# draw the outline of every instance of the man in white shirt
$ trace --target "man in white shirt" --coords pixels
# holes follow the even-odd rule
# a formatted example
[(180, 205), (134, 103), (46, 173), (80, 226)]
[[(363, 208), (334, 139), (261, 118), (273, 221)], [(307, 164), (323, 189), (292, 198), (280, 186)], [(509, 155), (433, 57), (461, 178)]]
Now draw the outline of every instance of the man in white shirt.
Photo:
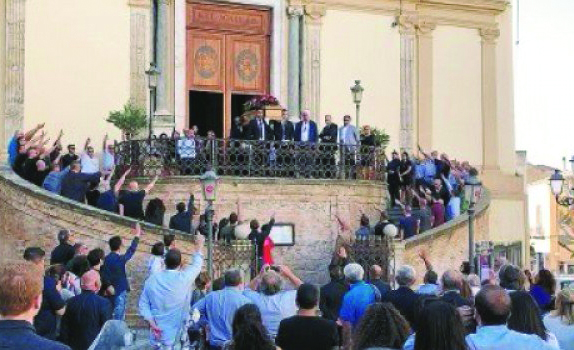
[(111, 174), (115, 166), (115, 150), (113, 144), (107, 144), (108, 140), (108, 134), (106, 134), (103, 141), (102, 154), (102, 174), (106, 175)]
[(88, 138), (85, 143), (84, 150), (80, 158), (81, 168), (81, 173), (92, 174), (96, 173), (100, 171), (99, 160), (95, 155), (94, 148), (90, 144), (92, 139)]
[(197, 154), (197, 150), (199, 146), (199, 141), (195, 137), (195, 133), (194, 129), (188, 129), (183, 131), (184, 136), (177, 141), (177, 155), (179, 159), (180, 167), (182, 175), (194, 174), (193, 163), (196, 158)]

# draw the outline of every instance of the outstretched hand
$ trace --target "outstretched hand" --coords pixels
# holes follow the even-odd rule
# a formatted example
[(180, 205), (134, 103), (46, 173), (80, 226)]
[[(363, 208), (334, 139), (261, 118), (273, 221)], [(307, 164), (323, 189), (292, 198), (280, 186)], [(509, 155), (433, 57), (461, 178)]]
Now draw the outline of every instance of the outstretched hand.
[(142, 233), (141, 226), (139, 222), (138, 221), (135, 225), (133, 230), (135, 237), (141, 237)]

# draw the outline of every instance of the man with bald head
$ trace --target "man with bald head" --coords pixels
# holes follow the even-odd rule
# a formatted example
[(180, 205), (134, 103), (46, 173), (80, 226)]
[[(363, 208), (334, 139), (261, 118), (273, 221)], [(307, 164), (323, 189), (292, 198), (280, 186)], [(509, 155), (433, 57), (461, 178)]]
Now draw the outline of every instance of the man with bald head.
[(102, 297), (97, 294), (101, 286), (100, 274), (94, 270), (90, 270), (81, 276), (81, 294), (75, 296), (68, 301), (66, 311), (62, 319), (61, 330), (61, 337), (62, 341), (73, 349), (88, 349), (99, 333), (105, 322), (111, 319), (112, 315), (112, 305), (106, 298)]
[(139, 189), (139, 185), (137, 181), (130, 181), (128, 184), (128, 190), (123, 193), (120, 197), (118, 202), (119, 204), (119, 210), (120, 214), (129, 217), (139, 220), (143, 220), (144, 218), (143, 202), (145, 197), (153, 188), (158, 179), (157, 174), (154, 179), (142, 190)]
[(71, 163), (69, 172), (64, 177), (62, 181), (60, 194), (65, 197), (82, 203), (85, 202), (86, 194), (90, 185), (99, 183), (101, 174), (98, 172), (90, 174), (85, 173), (81, 173), (81, 167), (80, 162), (76, 161)]
[(538, 336), (534, 334), (524, 334), (509, 329), (506, 324), (511, 311), (511, 300), (506, 290), (499, 286), (487, 285), (482, 288), (475, 298), (476, 314), (476, 318), (479, 325), (475, 334), (470, 334), (465, 338), (470, 349), (483, 350), (511, 350), (515, 349), (526, 350), (535, 349), (540, 350), (555, 349)]
[(376, 287), (379, 291), (381, 295), (381, 297), (385, 296), (391, 289), (390, 285), (386, 282), (382, 280), (383, 272), (381, 266), (377, 265), (372, 265), (369, 270), (369, 276), (370, 278), (369, 283), (370, 283)]
[(315, 122), (310, 120), (310, 110), (302, 110), (300, 116), (301, 121), (296, 124), (294, 141), (299, 142), (305, 142), (316, 143), (318, 138), (317, 127)]

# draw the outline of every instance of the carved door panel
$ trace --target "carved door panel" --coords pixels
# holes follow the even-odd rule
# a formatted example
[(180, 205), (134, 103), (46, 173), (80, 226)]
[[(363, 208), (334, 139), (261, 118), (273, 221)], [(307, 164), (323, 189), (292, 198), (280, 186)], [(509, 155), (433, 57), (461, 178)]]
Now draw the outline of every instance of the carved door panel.
[(207, 33), (195, 31), (187, 31), (187, 45), (188, 49), (187, 62), (188, 71), (187, 86), (188, 90), (200, 90), (221, 91), (225, 91), (225, 43), (223, 35), (214, 33)]
[(262, 94), (267, 93), (269, 76), (268, 55), (268, 38), (264, 36), (254, 36), (230, 35), (226, 37), (227, 65), (227, 88), (232, 92), (237, 92), (251, 94)]

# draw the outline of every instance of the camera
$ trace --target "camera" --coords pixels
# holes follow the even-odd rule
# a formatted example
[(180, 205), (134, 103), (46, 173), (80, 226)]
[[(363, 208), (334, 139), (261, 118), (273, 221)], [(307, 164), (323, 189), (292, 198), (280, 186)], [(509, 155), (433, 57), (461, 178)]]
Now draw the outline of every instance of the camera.
[(278, 273), (280, 273), (280, 267), (275, 265), (272, 265), (270, 266), (267, 267), (268, 272), (270, 270), (274, 271)]

